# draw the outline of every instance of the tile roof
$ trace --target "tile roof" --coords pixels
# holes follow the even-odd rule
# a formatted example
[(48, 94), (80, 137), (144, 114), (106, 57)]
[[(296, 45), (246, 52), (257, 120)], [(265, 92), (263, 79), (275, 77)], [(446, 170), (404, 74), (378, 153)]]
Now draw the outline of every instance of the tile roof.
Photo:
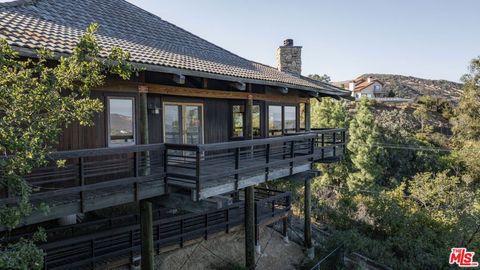
[(359, 92), (373, 84), (376, 83), (376, 82), (382, 84), (380, 85), (384, 85), (381, 81), (377, 79), (371, 78), (370, 82), (368, 82), (368, 78), (358, 77), (360, 78), (355, 79), (352, 81), (345, 81), (333, 82), (334, 85), (345, 89), (349, 89), (350, 83), (350, 82), (354, 82), (355, 84), (355, 88), (353, 92)]
[(306, 90), (318, 91), (341, 96), (346, 94), (338, 88), (331, 90), (332, 86), (315, 83), (280, 71), (275, 68), (242, 58), (156, 16), (123, 0), (84, 0), (80, 1), (72, 0), (18, 0), (13, 2), (0, 4), (0, 37), (5, 38), (11, 45), (22, 48), (35, 49), (44, 47), (58, 53), (71, 53), (78, 39), (89, 24), (93, 22), (99, 23), (100, 29), (97, 35), (97, 40), (102, 49), (101, 55), (105, 57), (112, 47), (117, 46), (130, 53), (132, 62), (147, 65), (144, 67), (160, 67), (171, 68), (181, 74), (185, 71), (195, 71), (207, 74), (212, 74), (248, 80), (258, 80), (266, 83), (274, 83)]

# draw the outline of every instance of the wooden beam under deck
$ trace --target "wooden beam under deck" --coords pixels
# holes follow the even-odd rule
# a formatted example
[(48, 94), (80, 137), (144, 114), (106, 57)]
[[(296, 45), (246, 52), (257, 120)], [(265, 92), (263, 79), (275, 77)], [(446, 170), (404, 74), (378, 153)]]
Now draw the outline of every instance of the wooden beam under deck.
[(309, 103), (309, 98), (295, 96), (279, 95), (252, 93), (236, 91), (228, 91), (193, 88), (146, 83), (126, 82), (109, 82), (104, 85), (93, 90), (106, 91), (137, 93), (140, 89), (148, 89), (149, 93), (177, 96), (226, 99), (247, 100), (251, 94), (253, 100), (277, 102), (300, 103)]

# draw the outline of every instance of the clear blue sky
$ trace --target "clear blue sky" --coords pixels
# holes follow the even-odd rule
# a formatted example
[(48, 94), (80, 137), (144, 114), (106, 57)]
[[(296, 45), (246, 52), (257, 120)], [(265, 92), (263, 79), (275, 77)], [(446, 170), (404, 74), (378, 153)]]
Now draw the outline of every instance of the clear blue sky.
[(256, 0), (229, 1), (225, 0), (127, 0), (134, 4), (148, 10), (166, 20), (243, 57), (270, 65), (275, 65), (274, 53), (277, 46), (286, 38), (293, 38), (296, 44), (303, 46), (303, 73), (307, 75), (313, 73), (329, 74), (333, 80), (343, 80), (350, 79), (364, 73), (390, 73), (408, 75), (434, 79), (445, 79), (457, 81), (462, 74), (466, 73), (469, 60), (480, 55), (480, 0), (397, 0), (393, 1), (377, 0), (332, 0), (328, 1)]

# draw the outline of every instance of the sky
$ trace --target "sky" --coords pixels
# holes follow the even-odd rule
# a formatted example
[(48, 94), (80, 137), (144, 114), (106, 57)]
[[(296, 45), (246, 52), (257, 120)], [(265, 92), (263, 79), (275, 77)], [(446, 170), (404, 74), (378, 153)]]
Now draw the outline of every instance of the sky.
[(431, 79), (443, 79), (458, 81), (461, 75), (468, 72), (468, 64), (471, 59), (480, 55), (480, 0), (336, 0), (324, 1), (302, 0), (247, 0), (239, 1), (217, 0), (177, 0), (173, 1), (159, 0), (127, 0), (168, 21), (245, 58), (270, 65), (275, 66), (275, 50), (287, 38), (293, 38), (296, 45), (302, 46), (303, 74), (327, 74), (335, 81), (351, 79), (365, 73), (384, 73), (408, 75)]

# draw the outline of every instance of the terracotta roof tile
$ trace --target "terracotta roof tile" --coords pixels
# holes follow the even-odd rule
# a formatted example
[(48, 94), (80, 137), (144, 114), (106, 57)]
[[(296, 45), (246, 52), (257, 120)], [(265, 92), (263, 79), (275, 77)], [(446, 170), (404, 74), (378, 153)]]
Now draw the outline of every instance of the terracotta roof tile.
[[(70, 0), (21, 0), (13, 2), (0, 4), (0, 36), (6, 39), (12, 45), (33, 49), (44, 47), (58, 53), (70, 53), (86, 27), (93, 22), (99, 23), (100, 29), (97, 35), (98, 42), (102, 49), (101, 55), (106, 56), (112, 47), (117, 46), (130, 53), (132, 62), (188, 70), (198, 71), (220, 75), (274, 82), (300, 86), (314, 90), (325, 90), (325, 86), (279, 71), (275, 68), (244, 59), (158, 17), (123, 0), (84, 0), (80, 1)], [(336, 88), (336, 94), (342, 95), (346, 92)]]

